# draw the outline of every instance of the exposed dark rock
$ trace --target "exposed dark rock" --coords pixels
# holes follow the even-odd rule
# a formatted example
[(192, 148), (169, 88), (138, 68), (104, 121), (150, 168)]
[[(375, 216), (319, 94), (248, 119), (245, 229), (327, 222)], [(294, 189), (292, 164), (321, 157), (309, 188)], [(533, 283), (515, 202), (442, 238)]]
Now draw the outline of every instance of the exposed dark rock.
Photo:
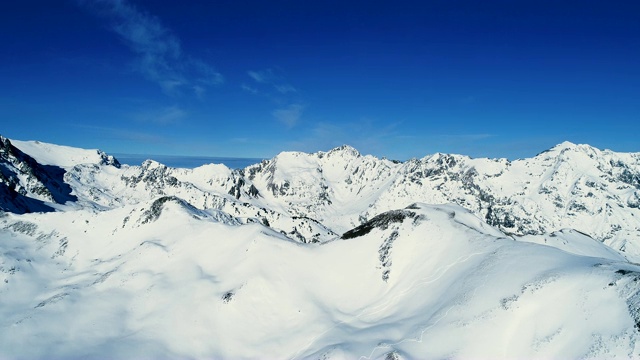
[(382, 278), (383, 281), (387, 282), (389, 278), (391, 264), (392, 264), (390, 256), (391, 250), (394, 242), (397, 238), (399, 234), (397, 231), (393, 231), (389, 237), (382, 243), (379, 249), (379, 258), (381, 265), (383, 269)]
[(223, 295), (221, 298), (221, 299), (225, 304), (230, 302), (233, 298), (235, 294), (231, 291), (224, 293)]
[(341, 238), (344, 239), (349, 239), (359, 237), (367, 234), (376, 228), (384, 230), (392, 223), (401, 223), (406, 217), (412, 218), (416, 217), (416, 213), (408, 210), (392, 210), (376, 216), (363, 224), (355, 228), (344, 233)]
[(189, 210), (197, 212), (198, 210), (190, 204), (182, 199), (175, 196), (165, 196), (155, 200), (150, 207), (150, 208), (145, 211), (142, 216), (142, 224), (156, 221), (161, 215), (165, 204), (169, 202), (173, 202)]

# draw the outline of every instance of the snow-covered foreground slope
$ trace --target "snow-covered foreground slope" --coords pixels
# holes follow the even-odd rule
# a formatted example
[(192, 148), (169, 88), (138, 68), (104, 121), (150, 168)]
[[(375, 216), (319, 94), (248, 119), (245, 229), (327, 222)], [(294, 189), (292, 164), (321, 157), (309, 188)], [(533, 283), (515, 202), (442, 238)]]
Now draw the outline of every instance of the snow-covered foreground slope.
[(623, 154), (565, 142), (528, 160), (474, 159), (458, 155), (437, 154), (402, 163), (363, 155), (347, 146), (313, 154), (289, 152), (238, 171), (214, 163), (193, 169), (177, 169), (149, 160), (138, 166), (120, 165), (117, 160), (101, 152), (35, 142), (11, 141), (0, 136), (0, 358), (312, 358), (398, 359), (403, 358), (640, 358), (637, 342), (640, 326), (640, 212), (640, 154)]
[(156, 206), (127, 207), (107, 212), (60, 212), (48, 214), (6, 215), (2, 218), (0, 292), (0, 358), (97, 358), (112, 357), (179, 358), (356, 358), (366, 359), (403, 358), (624, 358), (640, 356), (637, 331), (640, 268), (616, 257), (604, 248), (592, 252), (596, 257), (575, 255), (552, 247), (515, 241), (459, 206), (414, 204), (408, 208), (385, 213), (323, 245), (297, 243), (259, 223), (247, 224), (219, 213), (205, 213), (173, 199)]

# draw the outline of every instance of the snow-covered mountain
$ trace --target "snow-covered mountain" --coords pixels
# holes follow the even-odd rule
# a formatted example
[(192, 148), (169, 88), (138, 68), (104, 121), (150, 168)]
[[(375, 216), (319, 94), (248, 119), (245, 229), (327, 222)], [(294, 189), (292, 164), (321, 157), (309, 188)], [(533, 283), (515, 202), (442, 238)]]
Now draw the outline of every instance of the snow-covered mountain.
[[(435, 204), (452, 203), (465, 207), (506, 233), (519, 236), (545, 234), (565, 228), (573, 228), (633, 256), (640, 255), (640, 184), (640, 153), (617, 153), (588, 146), (563, 143), (530, 159), (511, 161), (504, 159), (472, 159), (462, 155), (436, 154), (402, 163), (359, 154), (355, 149), (345, 146), (326, 152), (313, 153), (285, 152), (270, 160), (239, 170), (232, 170), (222, 165), (207, 165), (194, 169), (174, 169), (150, 160), (139, 166), (121, 166), (103, 154), (86, 162), (72, 161), (67, 148), (53, 150), (52, 145), (20, 142), (19, 146), (41, 158), (43, 153), (61, 158), (59, 166), (66, 169), (65, 184), (69, 184), (81, 205), (100, 209), (108, 209), (126, 204), (134, 204), (166, 195), (178, 196), (199, 209), (217, 209), (240, 217), (260, 219), (304, 242), (321, 241), (354, 227), (382, 212), (404, 207), (414, 202)], [(86, 154), (74, 158), (91, 159)]]
[(354, 149), (346, 147), (335, 149), (327, 153), (306, 154), (298, 153), (284, 153), (267, 162), (245, 169), (246, 184), (255, 187), (265, 199), (294, 214), (305, 214), (337, 226), (337, 230), (344, 231), (382, 212), (403, 207), (415, 201), (435, 204), (454, 203), (463, 206), (505, 232), (516, 235), (541, 234), (565, 228), (574, 228), (622, 250), (631, 250), (634, 255), (640, 254), (637, 248), (628, 249), (640, 240), (640, 154), (625, 154), (599, 150), (589, 146), (564, 143), (533, 158), (513, 161), (502, 159), (473, 159), (459, 155), (437, 154), (400, 163), (360, 155)]
[(128, 166), (99, 151), (0, 138), (0, 358), (313, 358), (409, 359), (414, 358), (639, 358), (640, 300), (640, 224), (640, 154), (624, 154), (565, 142), (528, 160), (474, 159), (459, 155), (437, 154), (400, 163), (363, 154), (348, 146), (312, 154), (288, 152), (238, 171), (214, 164), (192, 169), (170, 168), (150, 160), (139, 166)]

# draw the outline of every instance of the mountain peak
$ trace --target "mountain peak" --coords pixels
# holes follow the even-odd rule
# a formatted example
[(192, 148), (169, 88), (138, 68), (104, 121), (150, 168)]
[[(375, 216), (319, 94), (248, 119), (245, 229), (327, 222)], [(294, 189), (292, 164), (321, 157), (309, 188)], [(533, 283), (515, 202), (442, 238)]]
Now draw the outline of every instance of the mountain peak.
[(351, 146), (346, 144), (332, 149), (326, 153), (329, 155), (339, 153), (347, 154), (356, 157), (362, 156), (358, 150)]
[(564, 150), (573, 150), (590, 151), (588, 152), (595, 151), (600, 151), (599, 149), (590, 145), (586, 144), (576, 144), (568, 141), (564, 141), (550, 149), (551, 150), (563, 151)]
[(575, 152), (580, 152), (588, 154), (591, 157), (597, 155), (601, 150), (587, 144), (576, 144), (569, 141), (565, 141), (558, 144), (547, 150), (541, 152), (537, 155), (548, 154), (562, 154), (568, 151)]
[(551, 148), (560, 150), (565, 149), (569, 149), (576, 148), (578, 145), (572, 142), (568, 141), (564, 141), (560, 143), (553, 147)]
[(146, 169), (165, 168), (166, 168), (166, 165), (152, 159), (148, 159), (144, 161), (143, 161), (141, 165), (142, 168)]

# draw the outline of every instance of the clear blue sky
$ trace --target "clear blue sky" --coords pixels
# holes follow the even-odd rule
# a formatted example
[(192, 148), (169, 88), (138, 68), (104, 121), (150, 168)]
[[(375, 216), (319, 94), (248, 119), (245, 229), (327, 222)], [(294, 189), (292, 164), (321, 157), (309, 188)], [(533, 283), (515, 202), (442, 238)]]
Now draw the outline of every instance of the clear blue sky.
[(477, 157), (528, 157), (565, 140), (621, 151), (640, 151), (640, 1), (279, 1), (190, 1), (110, 0), (44, 1), (4, 1), (0, 8), (0, 134), (11, 138), (43, 141), (121, 153), (254, 157), (270, 157), (283, 150), (317, 151), (348, 143), (364, 153), (402, 160), (438, 152), (455, 152)]

